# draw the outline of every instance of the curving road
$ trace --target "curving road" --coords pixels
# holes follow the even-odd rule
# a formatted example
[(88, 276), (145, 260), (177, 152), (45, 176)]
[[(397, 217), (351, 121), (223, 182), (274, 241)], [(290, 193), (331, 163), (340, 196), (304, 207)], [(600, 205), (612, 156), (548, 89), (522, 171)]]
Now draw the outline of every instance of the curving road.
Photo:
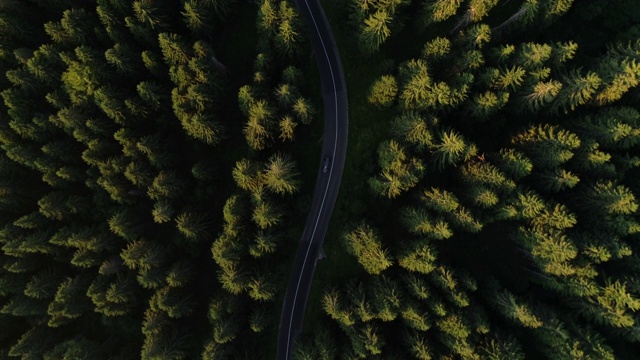
[[(293, 340), (302, 330), (305, 309), (319, 252), (321, 248), (338, 193), (344, 166), (347, 144), (348, 120), (347, 93), (342, 66), (337, 48), (326, 17), (318, 0), (294, 0), (299, 12), (307, 22), (318, 68), (320, 73), (323, 96), (325, 121), (322, 151), (312, 204), (296, 255), (285, 295), (279, 330), (277, 350), (277, 360), (290, 360)], [(329, 159), (327, 169), (323, 168), (327, 158)]]

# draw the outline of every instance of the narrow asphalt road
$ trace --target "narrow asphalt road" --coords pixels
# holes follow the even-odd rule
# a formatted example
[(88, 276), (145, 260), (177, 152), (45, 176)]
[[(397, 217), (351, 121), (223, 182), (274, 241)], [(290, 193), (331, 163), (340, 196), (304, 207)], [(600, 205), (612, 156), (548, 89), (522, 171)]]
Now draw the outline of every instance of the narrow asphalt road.
[(302, 329), (306, 305), (319, 252), (323, 242), (339, 189), (344, 166), (347, 145), (348, 119), (347, 93), (342, 66), (336, 44), (326, 17), (318, 0), (294, 0), (300, 14), (307, 21), (312, 45), (320, 75), (324, 106), (324, 136), (319, 168), (311, 207), (300, 242), (286, 291), (280, 322), (277, 349), (277, 360), (290, 360), (293, 341)]

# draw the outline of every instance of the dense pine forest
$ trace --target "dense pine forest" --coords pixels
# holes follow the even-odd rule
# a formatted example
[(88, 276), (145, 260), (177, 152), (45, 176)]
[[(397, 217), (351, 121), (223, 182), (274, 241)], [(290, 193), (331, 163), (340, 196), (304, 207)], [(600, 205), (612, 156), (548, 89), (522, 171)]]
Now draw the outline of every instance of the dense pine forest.
[(298, 15), (289, 2), (266, 2), (262, 6), (226, 0), (198, 1), (33, 1), (17, 0), (0, 2), (2, 93), (0, 136), (1, 189), (0, 352), (1, 358), (48, 359), (189, 359), (268, 358), (280, 308), (281, 283), (289, 253), (281, 243), (297, 243), (305, 201), (297, 162), (306, 158), (292, 146), (295, 137), (312, 144), (310, 125), (316, 116), (300, 65), (308, 66), (298, 59), (305, 43)]
[[(349, 147), (342, 185), (307, 307), (304, 331), (295, 343), (293, 358), (300, 360), (365, 359), (611, 360), (640, 358), (640, 159), (640, 7), (635, 0), (321, 0), (341, 53), (349, 98)], [(0, 359), (275, 359), (278, 324), (286, 284), (312, 197), (322, 141), (322, 92), (306, 25), (291, 0), (0, 0), (0, 355)]]

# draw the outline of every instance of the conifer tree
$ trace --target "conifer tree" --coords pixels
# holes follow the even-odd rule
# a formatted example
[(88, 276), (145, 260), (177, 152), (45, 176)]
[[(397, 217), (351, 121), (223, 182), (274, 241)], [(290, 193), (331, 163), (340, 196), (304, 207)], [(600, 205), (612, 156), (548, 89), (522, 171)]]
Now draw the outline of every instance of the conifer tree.
[(133, 75), (138, 69), (136, 65), (139, 59), (132, 49), (130, 49), (126, 44), (116, 43), (112, 48), (108, 49), (105, 53), (105, 58), (111, 65), (115, 67), (117, 71), (124, 75)]
[(351, 310), (346, 308), (346, 306), (341, 298), (341, 293), (335, 290), (331, 290), (324, 293), (322, 300), (323, 308), (330, 317), (335, 320), (340, 324), (344, 326), (352, 326), (355, 322), (353, 314)]
[(360, 34), (359, 43), (361, 48), (364, 53), (372, 53), (378, 50), (379, 46), (390, 36), (391, 32), (389, 25), (391, 21), (391, 17), (387, 12), (379, 10), (364, 20), (364, 26)]
[(562, 85), (559, 81), (553, 80), (545, 82), (539, 82), (533, 86), (532, 90), (524, 97), (523, 101), (529, 110), (529, 111), (534, 113), (552, 102), (560, 92)]
[(285, 115), (287, 116), (282, 117), (279, 123), (280, 130), (280, 134), (279, 138), (283, 141), (287, 140), (292, 141), (294, 138), (294, 131), (298, 124), (293, 119), (291, 116)]
[(640, 131), (638, 126), (640, 122), (640, 113), (635, 109), (627, 107), (614, 107), (600, 110), (595, 116), (588, 116), (581, 120), (580, 122), (576, 121), (574, 126), (578, 129), (580, 135), (584, 135), (594, 139), (600, 145), (608, 149), (628, 149), (640, 142)]
[(268, 301), (272, 300), (275, 295), (275, 291), (276, 287), (274, 282), (274, 278), (272, 274), (261, 271), (260, 273), (252, 276), (247, 285), (248, 289), (248, 293), (251, 298), (257, 301)]
[(407, 156), (405, 148), (394, 140), (381, 143), (378, 150), (379, 159), (378, 161), (382, 169), (382, 173), (368, 181), (373, 191), (377, 194), (391, 199), (416, 186), (422, 175), (425, 169), (421, 161), (417, 158)]
[(458, 9), (463, 1), (461, 0), (431, 0), (423, 3), (423, 17), (427, 26), (434, 22), (441, 22), (446, 20), (457, 13)]
[(563, 169), (557, 169), (550, 171), (545, 171), (540, 174), (538, 178), (538, 182), (545, 191), (557, 192), (575, 187), (579, 183), (580, 179), (574, 174), (570, 172)]
[(121, 251), (120, 256), (127, 267), (132, 270), (150, 270), (154, 268), (157, 268), (165, 264), (169, 255), (164, 247), (156, 242), (152, 242), (144, 239), (139, 239), (128, 244), (126, 248)]
[(26, 285), (24, 289), (24, 294), (27, 296), (38, 299), (49, 299), (53, 297), (58, 286), (61, 283), (62, 279), (58, 273), (51, 271), (44, 271), (35, 275), (31, 279)]
[[(195, 33), (206, 33), (212, 29), (213, 17), (213, 13), (208, 9), (207, 2), (194, 0), (189, 0), (184, 2), (183, 6), (183, 10), (181, 13), (186, 26)], [(212, 3), (222, 3), (225, 1), (220, 1)]]
[(45, 324), (39, 324), (32, 327), (21, 335), (18, 341), (12, 345), (8, 352), (9, 356), (17, 357), (18, 356), (35, 358), (43, 356), (44, 353), (54, 345), (58, 338)]
[(640, 307), (640, 300), (636, 298), (628, 292), (626, 283), (618, 281), (607, 280), (605, 286), (601, 287), (597, 295), (592, 297), (586, 302), (579, 302), (580, 313), (597, 323), (606, 326), (619, 328), (624, 327), (630, 327), (635, 325), (635, 317), (628, 312), (636, 312)]
[(416, 112), (407, 112), (396, 118), (392, 124), (392, 130), (394, 135), (418, 147), (419, 149), (431, 147), (433, 144), (433, 135), (427, 122), (422, 116)]
[(532, 309), (530, 305), (525, 302), (518, 302), (515, 296), (507, 290), (503, 289), (501, 290), (495, 289), (495, 292), (488, 296), (491, 303), (500, 314), (510, 320), (515, 322), (521, 326), (529, 328), (537, 328), (542, 327), (543, 323)]
[(309, 100), (300, 96), (294, 103), (292, 109), (294, 114), (302, 124), (310, 124), (315, 114), (315, 111), (312, 106)]
[(87, 287), (86, 280), (79, 276), (74, 278), (68, 278), (59, 285), (53, 300), (48, 306), (47, 313), (51, 316), (47, 323), (51, 327), (58, 327), (62, 325), (67, 324), (72, 320), (78, 318), (89, 309), (88, 301), (84, 295)]
[(176, 225), (179, 231), (188, 239), (192, 241), (201, 239), (205, 237), (208, 233), (207, 229), (209, 228), (210, 222), (207, 218), (207, 214), (199, 213), (184, 212), (180, 214), (176, 217)]
[(581, 70), (574, 70), (563, 78), (563, 85), (555, 99), (553, 106), (556, 109), (562, 108), (566, 112), (575, 110), (579, 106), (588, 104), (596, 93), (597, 89), (601, 87), (602, 80), (595, 72), (588, 72), (583, 76)]
[(160, 33), (158, 37), (158, 42), (165, 61), (170, 66), (187, 64), (189, 60), (189, 56), (187, 46), (178, 34)]
[(580, 145), (580, 140), (577, 135), (556, 126), (546, 124), (536, 127), (530, 127), (527, 131), (520, 134), (513, 138), (512, 142), (518, 145), (527, 152), (534, 164), (544, 167), (551, 168), (556, 167), (569, 160), (574, 156), (573, 150), (577, 149)]
[(347, 251), (355, 256), (360, 264), (371, 274), (379, 274), (393, 264), (387, 252), (383, 247), (378, 234), (370, 227), (366, 223), (361, 223), (348, 233), (344, 235), (345, 244)]
[(525, 360), (525, 354), (520, 345), (513, 337), (503, 335), (501, 336), (485, 340), (480, 349), (480, 355), (489, 360), (507, 360), (505, 359), (521, 360)]
[(361, 321), (366, 322), (370, 321), (375, 318), (375, 314), (370, 299), (370, 297), (362, 283), (358, 283), (351, 281), (346, 284), (346, 294), (348, 297), (356, 317)]
[(251, 104), (248, 110), (248, 120), (243, 131), (248, 142), (251, 147), (256, 150), (261, 150), (265, 148), (268, 142), (272, 137), (273, 109), (265, 100), (259, 100), (252, 104)]
[(274, 154), (266, 165), (265, 171), (262, 174), (262, 178), (267, 188), (275, 193), (282, 194), (291, 194), (297, 192), (299, 185), (298, 174), (295, 170), (295, 165), (291, 159), (287, 156), (282, 154)]
[(589, 189), (583, 201), (586, 207), (602, 214), (614, 215), (619, 214), (632, 214), (636, 213), (638, 206), (633, 192), (628, 188), (622, 185), (615, 185), (612, 181), (602, 182), (597, 183)]
[(163, 29), (166, 25), (166, 20), (165, 16), (161, 12), (161, 7), (155, 7), (153, 3), (146, 1), (142, 0), (138, 0), (133, 2), (133, 7), (134, 13), (138, 21), (143, 24), (152, 29)]
[(253, 207), (252, 219), (257, 226), (261, 229), (266, 229), (272, 227), (277, 224), (282, 220), (282, 210), (272, 202), (261, 200)]
[(450, 40), (446, 38), (441, 37), (437, 37), (432, 40), (426, 43), (422, 51), (423, 57), (427, 59), (433, 58), (434, 59), (441, 59), (446, 57), (450, 53), (452, 44)]
[(135, 284), (135, 279), (133, 276), (121, 277), (112, 282), (105, 276), (98, 276), (91, 284), (87, 290), (87, 294), (92, 300), (94, 307), (94, 311), (101, 313), (108, 316), (123, 316), (129, 314), (134, 307), (136, 296), (137, 288)]
[(288, 1), (281, 1), (279, 5), (277, 16), (279, 24), (276, 31), (275, 40), (276, 47), (278, 48), (283, 55), (291, 57), (297, 54), (301, 41), (300, 21), (296, 10), (292, 7)]
[(432, 147), (433, 150), (432, 154), (434, 161), (439, 168), (442, 169), (448, 165), (454, 165), (464, 158), (465, 152), (469, 151), (469, 147), (462, 136), (454, 131), (441, 131), (438, 135), (438, 140)]
[(258, 308), (254, 309), (250, 315), (249, 319), (250, 325), (251, 330), (257, 333), (263, 331), (266, 327), (268, 325), (269, 319), (266, 308), (262, 307), (263, 308)]
[(437, 251), (425, 241), (418, 242), (412, 247), (405, 250), (403, 254), (398, 257), (398, 264), (402, 267), (410, 271), (418, 272), (424, 274), (428, 274), (436, 268), (435, 262), (437, 259)]
[(407, 332), (405, 336), (405, 342), (409, 348), (410, 353), (417, 359), (422, 360), (429, 360), (433, 359), (432, 355), (432, 351), (429, 346), (429, 344), (422, 333), (415, 331), (413, 332)]
[(488, 89), (486, 92), (472, 95), (472, 102), (468, 103), (469, 112), (474, 116), (482, 120), (486, 120), (506, 105), (510, 97), (509, 92), (501, 91), (495, 92)]
[(387, 107), (391, 105), (395, 99), (398, 89), (397, 83), (395, 77), (390, 75), (384, 75), (376, 80), (372, 85), (370, 89), (369, 94), (368, 101), (372, 104), (381, 107)]
[(218, 274), (218, 279), (224, 289), (230, 293), (236, 295), (246, 290), (248, 286), (249, 282), (247, 275), (244, 271), (233, 264), (229, 266), (224, 267)]

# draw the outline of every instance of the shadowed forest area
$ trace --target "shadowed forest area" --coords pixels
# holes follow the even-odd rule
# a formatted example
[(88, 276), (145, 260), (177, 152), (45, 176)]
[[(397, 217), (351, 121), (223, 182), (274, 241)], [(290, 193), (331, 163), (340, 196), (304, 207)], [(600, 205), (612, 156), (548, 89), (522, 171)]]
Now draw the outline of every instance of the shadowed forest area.
[(275, 332), (290, 255), (295, 249), (310, 196), (315, 169), (297, 166), (317, 150), (316, 110), (303, 71), (313, 65), (301, 22), (289, 1), (258, 4), (230, 0), (148, 1), (111, 0), (83, 1), (12, 0), (0, 2), (0, 84), (2, 100), (0, 115), (0, 207), (2, 223), (0, 233), (0, 357), (30, 359), (269, 359), (275, 351)]
[[(350, 0), (329, 13), (345, 62), (351, 105), (350, 124), (379, 129), (352, 135), (350, 142), (369, 152), (348, 153), (346, 169), (356, 170), (360, 176), (342, 181), (346, 191), (362, 187), (361, 193), (342, 192), (332, 239), (327, 239), (328, 253), (341, 260), (318, 265), (319, 282), (313, 291), (318, 302), (297, 349), (297, 359), (635, 359), (640, 357), (639, 218), (638, 214), (640, 122), (640, 8), (634, 1), (492, 0), (368, 1)], [(352, 64), (371, 61), (376, 72), (366, 81), (348, 78)], [(331, 271), (345, 261), (344, 251), (359, 265)], [(375, 159), (371, 170), (364, 155)]]
[[(640, 191), (640, 9), (635, 0), (322, 0), (341, 54), (350, 100), (349, 144), (342, 186), (308, 304), (304, 331), (295, 346), (293, 358), (300, 360), (367, 359), (611, 360), (640, 358), (640, 220), (637, 195)], [(290, 0), (0, 0), (0, 359), (273, 359), (284, 291), (313, 192), (322, 138), (322, 95), (305, 24)]]

